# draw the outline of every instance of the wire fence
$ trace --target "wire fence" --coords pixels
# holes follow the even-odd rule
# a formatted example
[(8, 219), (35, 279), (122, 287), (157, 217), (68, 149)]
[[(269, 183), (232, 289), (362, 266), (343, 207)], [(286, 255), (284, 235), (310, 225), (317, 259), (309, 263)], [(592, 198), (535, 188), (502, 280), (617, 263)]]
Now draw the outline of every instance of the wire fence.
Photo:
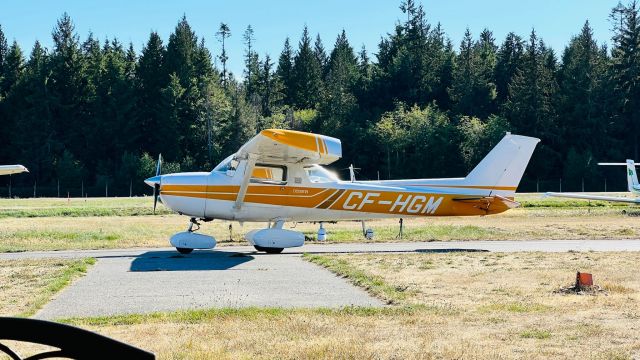
[(124, 197), (148, 195), (152, 194), (152, 189), (144, 184), (135, 184), (131, 181), (127, 184), (106, 184), (87, 186), (83, 183), (75, 186), (66, 186), (62, 184), (55, 183), (55, 184), (40, 185), (36, 183), (30, 186), (25, 186), (21, 184), (17, 186), (7, 182), (4, 184), (0, 185), (0, 198), (38, 198), (42, 197), (53, 198), (65, 198), (70, 197), (74, 198), (87, 197)]
[[(152, 194), (152, 189), (141, 181), (131, 180), (126, 184), (111, 182), (99, 185), (86, 186), (83, 182), (74, 186), (69, 186), (57, 182), (53, 184), (40, 185), (35, 182), (30, 186), (25, 186), (23, 181), (18, 185), (12, 183), (10, 176), (5, 176), (0, 183), (0, 198), (14, 198), (57, 197), (62, 198), (71, 197), (75, 198), (82, 197), (124, 197), (148, 195)], [(539, 179), (523, 178), (518, 188), (517, 192), (542, 193), (550, 191), (557, 192), (627, 192), (626, 178), (619, 176), (611, 177), (599, 177), (576, 179), (564, 179), (560, 178), (550, 179)]]

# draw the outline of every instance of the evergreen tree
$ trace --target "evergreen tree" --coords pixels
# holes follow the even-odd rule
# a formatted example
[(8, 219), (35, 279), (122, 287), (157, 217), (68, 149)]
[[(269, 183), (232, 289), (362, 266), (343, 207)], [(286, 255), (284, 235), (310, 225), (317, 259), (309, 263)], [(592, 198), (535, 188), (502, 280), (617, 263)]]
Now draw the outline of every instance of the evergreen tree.
[[(277, 76), (274, 71), (274, 64), (271, 60), (270, 56), (266, 54), (260, 74), (259, 83), (262, 104), (262, 115), (266, 117), (272, 116), (276, 108), (282, 97), (281, 90), (281, 84)], [(259, 126), (259, 130), (265, 127)]]
[(276, 73), (283, 88), (283, 100), (285, 105), (293, 105), (294, 87), (293, 60), (293, 51), (290, 45), (289, 38), (286, 38), (283, 49), (279, 57)]
[(520, 36), (510, 32), (507, 35), (503, 43), (497, 53), (497, 57), (495, 69), (495, 73), (497, 97), (497, 102), (500, 104), (504, 104), (508, 96), (508, 88), (514, 76), (522, 67), (522, 61), (524, 44)]
[(293, 76), (292, 86), (293, 90), (293, 105), (299, 109), (306, 109), (315, 108), (319, 101), (322, 91), (323, 86), (322, 81), (321, 66), (311, 47), (311, 40), (308, 33), (308, 29), (305, 25), (302, 37), (299, 43), (299, 48), (294, 58), (293, 66), (292, 70)]
[(606, 144), (602, 142), (603, 136), (607, 131), (604, 106), (606, 101), (604, 88), (607, 63), (606, 55), (602, 54), (601, 50), (593, 37), (593, 32), (587, 20), (584, 25), (580, 34), (572, 38), (569, 44), (564, 50), (561, 67), (558, 74), (559, 84), (559, 102), (558, 113), (562, 114), (562, 126), (564, 134), (571, 134), (564, 137), (562, 153), (568, 153), (568, 149), (573, 148), (580, 152), (591, 152), (603, 155), (606, 151)]
[(328, 70), (328, 58), (322, 42), (321, 38), (319, 34), (317, 34), (314, 45), (314, 54), (320, 66), (322, 73), (322, 78), (324, 79)]
[(219, 39), (222, 45), (222, 49), (221, 54), (219, 57), (221, 61), (223, 67), (222, 74), (222, 82), (226, 88), (227, 82), (227, 78), (226, 63), (229, 59), (226, 52), (225, 43), (226, 39), (230, 37), (231, 33), (230, 29), (228, 25), (224, 23), (220, 23), (219, 29), (216, 35)]
[(14, 143), (19, 161), (29, 168), (34, 180), (41, 184), (51, 180), (53, 176), (54, 153), (60, 146), (54, 136), (52, 125), (51, 98), (46, 88), (50, 77), (48, 64), (49, 60), (44, 48), (36, 41), (25, 68), (22, 80), (16, 90), (13, 103), (14, 109), (19, 110), (12, 113), (15, 122)]
[(536, 152), (528, 169), (540, 177), (548, 176), (553, 170), (558, 168), (559, 159), (558, 146), (561, 137), (558, 133), (557, 118), (554, 101), (556, 97), (557, 87), (550, 63), (549, 55), (553, 55), (538, 38), (536, 33), (532, 30), (523, 61), (523, 68), (517, 72), (509, 87), (509, 98), (505, 106), (505, 114), (515, 132), (545, 139)]
[(261, 66), (258, 54), (254, 50), (252, 45), (255, 40), (253, 28), (249, 24), (243, 36), (243, 39), (246, 47), (245, 54), (245, 74), (246, 98), (251, 103), (260, 103), (260, 98), (258, 94), (259, 87), (260, 69)]
[(634, 159), (638, 158), (640, 137), (638, 133), (640, 129), (640, 27), (639, 6), (637, 1), (633, 0), (627, 5), (618, 4), (612, 11), (611, 15), (614, 26), (614, 30), (612, 53), (612, 73), (614, 86), (614, 93), (617, 100), (617, 115), (615, 119), (617, 135), (624, 140), (625, 153), (632, 155)]
[(493, 70), (495, 62), (495, 48), (491, 31), (484, 30), (478, 42), (473, 42), (469, 28), (467, 30), (460, 46), (459, 54), (456, 59), (453, 71), (452, 87), (449, 93), (453, 104), (454, 113), (485, 118), (494, 111), (494, 101), (496, 97), (495, 85), (493, 79)]
[[(86, 72), (86, 63), (79, 45), (79, 37), (75, 32), (75, 28), (71, 19), (65, 12), (62, 17), (58, 20), (57, 25), (52, 34), (54, 43), (51, 59), (51, 76), (48, 82), (51, 99), (52, 124), (56, 137), (65, 149), (67, 149), (83, 163), (95, 161), (84, 151), (91, 146), (84, 130), (87, 122), (91, 117), (89, 106), (89, 96), (88, 78)], [(61, 149), (57, 156), (62, 156)]]
[(197, 38), (187, 21), (184, 15), (181, 20), (177, 25), (173, 33), (170, 35), (166, 50), (165, 62), (164, 63), (166, 72), (169, 74), (175, 73), (180, 81), (181, 86), (185, 88), (189, 87), (191, 79), (195, 76), (195, 59), (198, 46)]
[(6, 95), (7, 90), (1, 85), (4, 83), (5, 69), (5, 65), (7, 56), (9, 51), (8, 44), (1, 25), (0, 26), (0, 102)]
[[(358, 62), (353, 50), (348, 41), (344, 29), (336, 40), (334, 48), (330, 55), (328, 66), (327, 80), (325, 86), (325, 92), (321, 103), (319, 109), (321, 115), (318, 119), (322, 122), (316, 126), (314, 130), (317, 132), (331, 134), (338, 136), (345, 136), (352, 135), (351, 131), (357, 132), (350, 124), (357, 106), (356, 98), (353, 94), (353, 89), (357, 82), (358, 72)], [(345, 133), (345, 129), (352, 130)]]
[(146, 44), (142, 50), (136, 69), (136, 94), (137, 106), (138, 132), (148, 134), (145, 136), (141, 136), (136, 150), (142, 152), (144, 151), (154, 155), (162, 153), (164, 143), (171, 134), (169, 124), (164, 124), (164, 105), (162, 91), (167, 85), (169, 78), (166, 72), (164, 62), (165, 56), (165, 49), (161, 39), (156, 32), (152, 32)]

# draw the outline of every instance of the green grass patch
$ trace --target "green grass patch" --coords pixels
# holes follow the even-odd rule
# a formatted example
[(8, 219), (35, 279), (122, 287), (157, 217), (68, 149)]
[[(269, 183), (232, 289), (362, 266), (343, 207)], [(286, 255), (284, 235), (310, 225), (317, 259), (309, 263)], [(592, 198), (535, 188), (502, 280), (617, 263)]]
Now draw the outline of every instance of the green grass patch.
[(36, 313), (41, 308), (52, 299), (51, 298), (74, 280), (87, 272), (88, 267), (94, 264), (96, 260), (93, 258), (84, 258), (86, 259), (77, 260), (70, 262), (62, 272), (57, 276), (38, 294), (29, 308), (17, 316), (23, 317), (29, 317)]
[[(28, 218), (51, 217), (94, 217), (117, 216), (136, 216), (153, 215), (153, 209), (144, 207), (95, 207), (89, 206), (87, 207), (63, 207), (41, 208), (12, 208), (0, 210), (0, 218)], [(164, 208), (156, 210), (156, 215), (171, 214), (172, 212)]]
[[(492, 238), (499, 238), (507, 236), (499, 230), (489, 227), (483, 227), (471, 225), (434, 225), (430, 224), (417, 227), (404, 227), (402, 241), (424, 241), (447, 240), (466, 240)], [(337, 229), (330, 229), (328, 242), (363, 242), (364, 238), (361, 231), (357, 230)], [(375, 239), (392, 240), (397, 239), (399, 228), (394, 226), (375, 227)], [(304, 232), (305, 236), (312, 239), (316, 237), (316, 231), (309, 230)]]
[(340, 308), (301, 308), (259, 307), (231, 308), (218, 308), (191, 310), (183, 310), (171, 312), (160, 312), (145, 314), (125, 314), (109, 316), (60, 319), (56, 321), (78, 326), (98, 326), (121, 325), (131, 325), (147, 323), (163, 323), (167, 322), (182, 323), (202, 323), (227, 318), (244, 318), (249, 320), (261, 317), (272, 317), (295, 316), (303, 314), (316, 314), (330, 316), (342, 315), (350, 316), (410, 315), (429, 309), (421, 305), (411, 305), (413, 306), (389, 307), (361, 307), (351, 306)]
[(551, 333), (549, 331), (545, 330), (534, 329), (530, 329), (524, 331), (520, 333), (520, 337), (530, 339), (547, 339), (551, 337)]
[(502, 311), (514, 313), (530, 313), (545, 312), (553, 309), (549, 306), (535, 303), (512, 302), (510, 303), (494, 303), (480, 307), (478, 310), (481, 312), (485, 312)]
[(313, 263), (324, 267), (340, 276), (346, 278), (355, 285), (363, 288), (373, 295), (386, 301), (390, 304), (396, 304), (403, 300), (407, 297), (406, 289), (399, 287), (393, 286), (387, 283), (379, 276), (375, 276), (357, 268), (350, 264), (345, 260), (337, 258), (320, 255), (309, 254), (305, 253), (302, 258)]

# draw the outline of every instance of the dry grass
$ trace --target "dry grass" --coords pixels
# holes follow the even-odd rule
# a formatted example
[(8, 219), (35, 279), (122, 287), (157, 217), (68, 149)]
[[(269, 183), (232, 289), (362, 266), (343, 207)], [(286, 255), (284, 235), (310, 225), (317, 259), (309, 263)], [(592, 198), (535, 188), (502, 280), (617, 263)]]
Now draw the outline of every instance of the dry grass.
[[(366, 273), (371, 279), (380, 279), (388, 286), (405, 295), (388, 297), (383, 293), (373, 291), (378, 295), (404, 305), (419, 304), (428, 308), (430, 313), (438, 319), (433, 326), (427, 324), (425, 330), (437, 334), (433, 347), (438, 355), (447, 358), (451, 355), (437, 349), (454, 348), (466, 343), (473, 344), (464, 357), (481, 358), (545, 358), (549, 357), (574, 358), (629, 358), (640, 355), (640, 278), (637, 273), (640, 253), (516, 253), (475, 253), (379, 255), (355, 255), (309, 256), (312, 261), (321, 263), (344, 275), (346, 270)], [(608, 293), (595, 296), (555, 294), (554, 290), (574, 282), (576, 270), (592, 272), (596, 283), (601, 285)], [(414, 322), (420, 323), (420, 314)]]
[[(71, 324), (96, 331), (154, 352), (161, 359), (332, 359), (543, 359), (550, 358), (631, 359), (640, 355), (640, 279), (635, 272), (640, 261), (640, 253), (471, 253), (374, 254), (310, 256), (311, 261), (324, 260), (327, 267), (336, 261), (344, 272), (370, 278), (360, 285), (380, 282), (389, 292), (373, 292), (387, 300), (391, 296), (398, 305), (382, 308), (306, 309), (290, 310), (274, 308), (219, 309), (67, 320)], [(573, 281), (576, 270), (593, 272), (595, 283), (607, 287), (608, 295), (557, 295), (554, 290)]]
[[(405, 219), (404, 238), (397, 239), (398, 221), (393, 219), (367, 222), (376, 232), (374, 241), (386, 242), (399, 241), (497, 240), (558, 239), (623, 239), (640, 237), (640, 222), (637, 217), (631, 216), (613, 208), (579, 209), (533, 208), (513, 209), (501, 215), (481, 217), (445, 217)], [(0, 218), (0, 252), (38, 250), (85, 249), (147, 247), (168, 247), (168, 239), (172, 234), (186, 229), (188, 218), (176, 215), (138, 216), (46, 217), (28, 219), (24, 218)], [(222, 246), (229, 244), (246, 244), (242, 235), (255, 228), (264, 227), (264, 223), (246, 223), (242, 226), (235, 222), (215, 221), (203, 224), (201, 232), (214, 235)], [(361, 224), (357, 222), (343, 222), (335, 224), (325, 224), (330, 242), (362, 242)], [(318, 225), (308, 223), (296, 224), (288, 223), (286, 228), (295, 227), (310, 238), (315, 238)], [(231, 238), (229, 234), (229, 225), (233, 225)]]
[(76, 260), (44, 259), (37, 260), (0, 260), (0, 316), (20, 316), (24, 317), (32, 315), (41, 307), (49, 301), (52, 296), (86, 271), (87, 266), (94, 263), (94, 259)]

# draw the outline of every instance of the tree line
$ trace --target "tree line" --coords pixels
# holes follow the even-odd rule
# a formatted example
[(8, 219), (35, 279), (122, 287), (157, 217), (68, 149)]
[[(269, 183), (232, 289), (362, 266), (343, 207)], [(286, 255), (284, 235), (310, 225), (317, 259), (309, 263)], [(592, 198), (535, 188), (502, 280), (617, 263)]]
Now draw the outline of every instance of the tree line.
[[(343, 29), (328, 52), (319, 35), (313, 37), (306, 26), (297, 44), (287, 38), (277, 59), (259, 55), (255, 49), (256, 34), (250, 25), (241, 34), (245, 49), (244, 59), (228, 59), (225, 42), (235, 33), (223, 22), (215, 32), (221, 54), (214, 56), (205, 45), (205, 37), (197, 36), (184, 16), (166, 41), (153, 31), (140, 53), (116, 39), (100, 41), (90, 33), (82, 42), (69, 15), (63, 14), (52, 31), (53, 49), (45, 49), (37, 40), (29, 54), (0, 30), (0, 164), (21, 163), (30, 169), (31, 175), (11, 178), (15, 194), (28, 197), (35, 182), (50, 196), (55, 186), (77, 197), (80, 188), (91, 196), (104, 194), (104, 188), (112, 187), (112, 194), (142, 193), (147, 190), (141, 180), (155, 172), (155, 161), (160, 152), (166, 160), (163, 172), (209, 170), (263, 128), (286, 128), (325, 134), (343, 140), (343, 159), (334, 165), (339, 170), (351, 163), (363, 168), (358, 175), (361, 179), (464, 176), (507, 131), (541, 138), (520, 190), (534, 190), (538, 179), (564, 179), (564, 190), (576, 190), (580, 185), (599, 190), (605, 171), (595, 166), (598, 161), (637, 159), (640, 124), (640, 20), (637, 0), (615, 6), (608, 15), (612, 25), (611, 47), (597, 43), (587, 21), (558, 56), (533, 29), (526, 37), (511, 32), (499, 43), (488, 28), (476, 35), (467, 30), (460, 44), (453, 44), (440, 25), (430, 23), (422, 6), (413, 0), (403, 0), (400, 7), (405, 16), (379, 43), (374, 53), (353, 47)], [(243, 74), (231, 74), (227, 69), (227, 61), (245, 61)], [(626, 183), (621, 171), (609, 178), (611, 190)]]

